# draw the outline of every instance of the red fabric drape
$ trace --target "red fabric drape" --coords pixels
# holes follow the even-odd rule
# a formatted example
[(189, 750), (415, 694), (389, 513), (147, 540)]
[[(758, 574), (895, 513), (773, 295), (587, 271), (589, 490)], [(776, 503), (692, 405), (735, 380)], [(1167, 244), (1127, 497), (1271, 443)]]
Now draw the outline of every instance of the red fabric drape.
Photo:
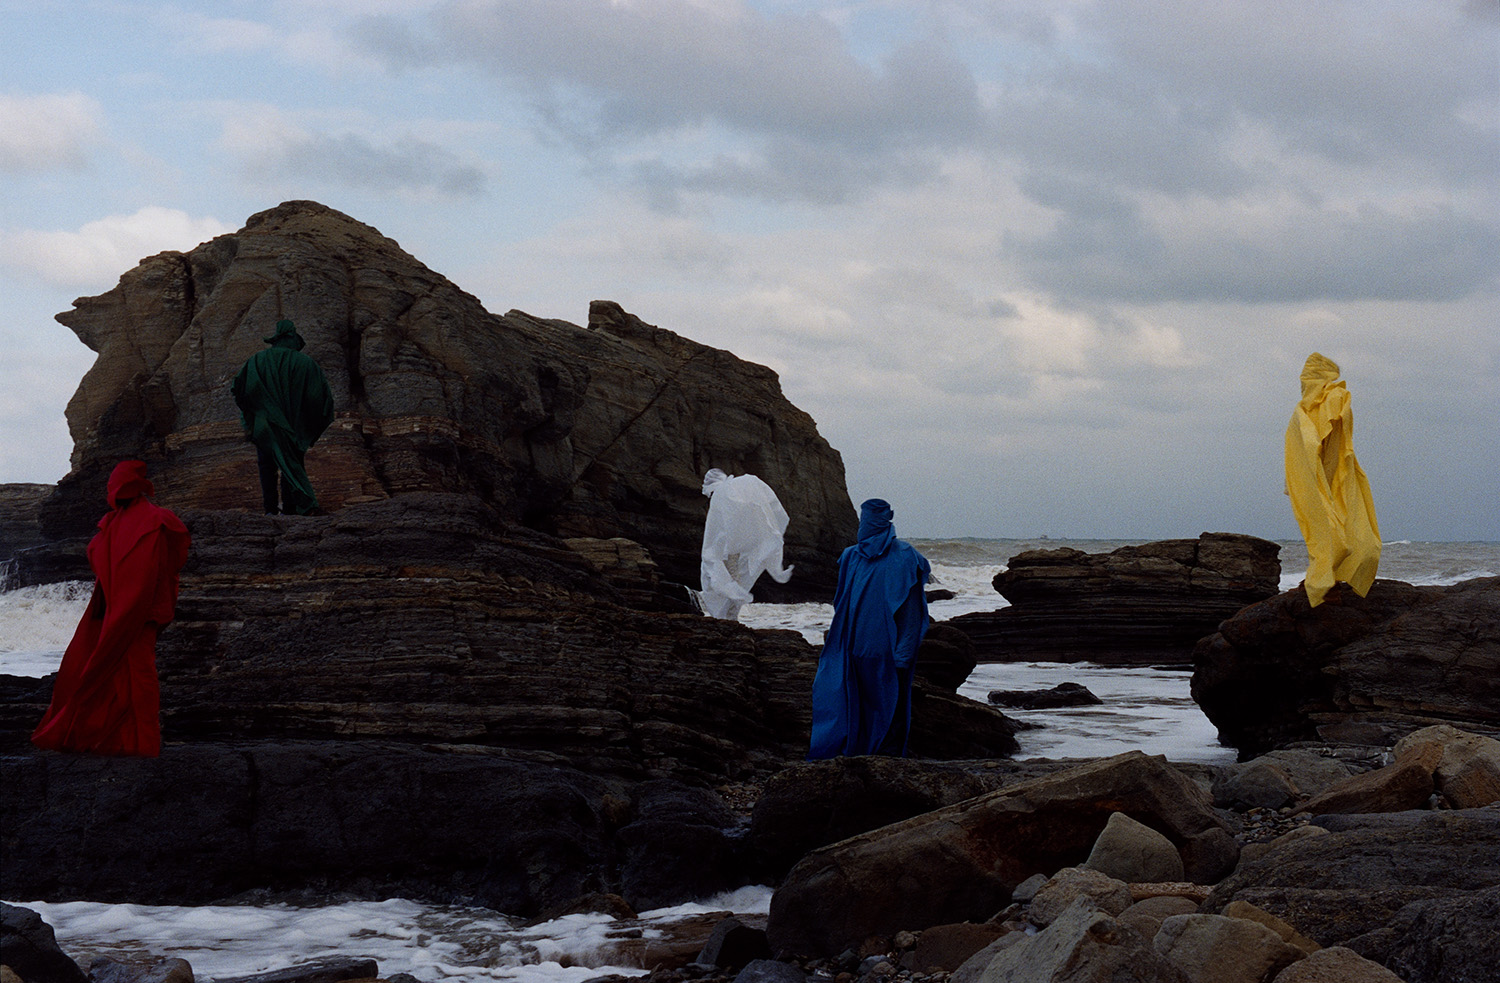
[(122, 462), (110, 477), (109, 494), (112, 510), (99, 521), (99, 530), (86, 551), (97, 580), (92, 598), (64, 655), (47, 712), (31, 738), (40, 748), (111, 754), (156, 756), (160, 749), (159, 694), (154, 653), (157, 631), (173, 619), (178, 588), (178, 573), (186, 559), (190, 540), (187, 530), (175, 514), (145, 498), (152, 490), (141, 462)]

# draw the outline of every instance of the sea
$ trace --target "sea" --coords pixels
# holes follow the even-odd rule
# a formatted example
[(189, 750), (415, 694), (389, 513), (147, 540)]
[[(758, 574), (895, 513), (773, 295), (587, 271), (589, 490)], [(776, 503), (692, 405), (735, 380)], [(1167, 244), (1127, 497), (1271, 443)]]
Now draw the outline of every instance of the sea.
[[(577, 983), (604, 974), (644, 975), (650, 968), (625, 964), (610, 939), (625, 930), (649, 939), (669, 935), (674, 924), (709, 911), (763, 916), (769, 909), (771, 888), (756, 884), (686, 905), (642, 913), (630, 924), (605, 915), (574, 915), (537, 925), (488, 909), (426, 904), (405, 899), (301, 905), (216, 905), (189, 907), (6, 899), (38, 912), (54, 929), (60, 946), (77, 960), (94, 953), (124, 960), (176, 957), (189, 961), (199, 981), (279, 970), (333, 955), (374, 957), (383, 977), (406, 972), (424, 983), (488, 983)], [(1006, 712), (1036, 726), (1020, 732), (1020, 758), (1091, 758), (1137, 749), (1181, 762), (1231, 763), (1236, 754), (1218, 743), (1215, 729), (1189, 697), (1190, 673), (1166, 668), (1119, 668), (1089, 664), (1015, 663), (978, 666), (959, 692), (983, 703), (991, 690), (1046, 689), (1065, 681), (1082, 683), (1103, 701), (1099, 706)], [(1028, 549), (1071, 548), (1098, 554), (1144, 540), (981, 539), (910, 539), (931, 562), (937, 584), (956, 596), (930, 605), (935, 621), (1006, 606), (991, 584), (1010, 558)], [(73, 582), (0, 592), (0, 673), (39, 677), (54, 671), (89, 598), (90, 584)], [(1500, 574), (1500, 543), (1402, 541), (1384, 543), (1379, 576), (1419, 585), (1443, 585)], [(753, 604), (742, 609), (741, 621), (756, 629), (794, 629), (818, 645), (833, 613), (830, 604)], [(1292, 589), (1303, 579), (1308, 559), (1301, 541), (1281, 542), (1281, 589)]]

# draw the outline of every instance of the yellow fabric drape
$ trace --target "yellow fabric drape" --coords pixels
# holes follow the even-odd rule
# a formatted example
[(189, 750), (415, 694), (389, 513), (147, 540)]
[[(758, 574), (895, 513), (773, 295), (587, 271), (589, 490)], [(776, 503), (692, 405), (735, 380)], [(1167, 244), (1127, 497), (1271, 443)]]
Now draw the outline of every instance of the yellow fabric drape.
[(1367, 477), (1356, 460), (1352, 440), (1353, 423), (1349, 392), (1339, 379), (1339, 367), (1320, 353), (1311, 354), (1301, 374), (1302, 395), (1289, 423), (1285, 445), (1286, 490), (1310, 556), (1304, 585), (1311, 605), (1318, 606), (1336, 581), (1346, 582), (1361, 596), (1365, 596), (1374, 581), (1382, 545)]

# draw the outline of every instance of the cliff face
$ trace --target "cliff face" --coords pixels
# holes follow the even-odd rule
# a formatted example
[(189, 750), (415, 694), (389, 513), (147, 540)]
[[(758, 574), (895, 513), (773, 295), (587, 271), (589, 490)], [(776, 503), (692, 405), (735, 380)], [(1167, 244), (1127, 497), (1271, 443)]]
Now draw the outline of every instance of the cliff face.
[(702, 473), (711, 467), (758, 474), (775, 488), (792, 517), (786, 556), (799, 567), (791, 591), (830, 591), (838, 551), (853, 539), (856, 523), (840, 457), (818, 433), (813, 420), (786, 400), (773, 371), (642, 322), (612, 302), (593, 302), (587, 327), (512, 312), (498, 316), (374, 229), (315, 202), (289, 202), (251, 217), (243, 229), (183, 252), (148, 257), (105, 295), (77, 300), (59, 319), (100, 355), (67, 408), (74, 445), (71, 472), (42, 509), (42, 528), (53, 538), (88, 534), (98, 517), (107, 472), (124, 456), (147, 460), (162, 504), (178, 509), (258, 509), (254, 447), (245, 442), (228, 384), (280, 317), (293, 319), (334, 390), (338, 418), (308, 456), (308, 469), (325, 511), (420, 491), (474, 495), (505, 519), (560, 537), (629, 538), (647, 545), (667, 578), (695, 584), (703, 517)]

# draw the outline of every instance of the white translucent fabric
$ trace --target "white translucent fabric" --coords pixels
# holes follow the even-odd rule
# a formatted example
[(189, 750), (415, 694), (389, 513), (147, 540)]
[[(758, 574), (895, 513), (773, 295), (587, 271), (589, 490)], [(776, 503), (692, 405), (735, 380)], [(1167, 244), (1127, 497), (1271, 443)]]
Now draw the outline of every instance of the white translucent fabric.
[(703, 491), (710, 499), (701, 555), (701, 601), (706, 615), (736, 621), (741, 607), (753, 600), (751, 589), (763, 571), (784, 584), (792, 572), (792, 567), (782, 567), (784, 534), (790, 519), (771, 487), (754, 475), (730, 476), (715, 468), (705, 475)]

